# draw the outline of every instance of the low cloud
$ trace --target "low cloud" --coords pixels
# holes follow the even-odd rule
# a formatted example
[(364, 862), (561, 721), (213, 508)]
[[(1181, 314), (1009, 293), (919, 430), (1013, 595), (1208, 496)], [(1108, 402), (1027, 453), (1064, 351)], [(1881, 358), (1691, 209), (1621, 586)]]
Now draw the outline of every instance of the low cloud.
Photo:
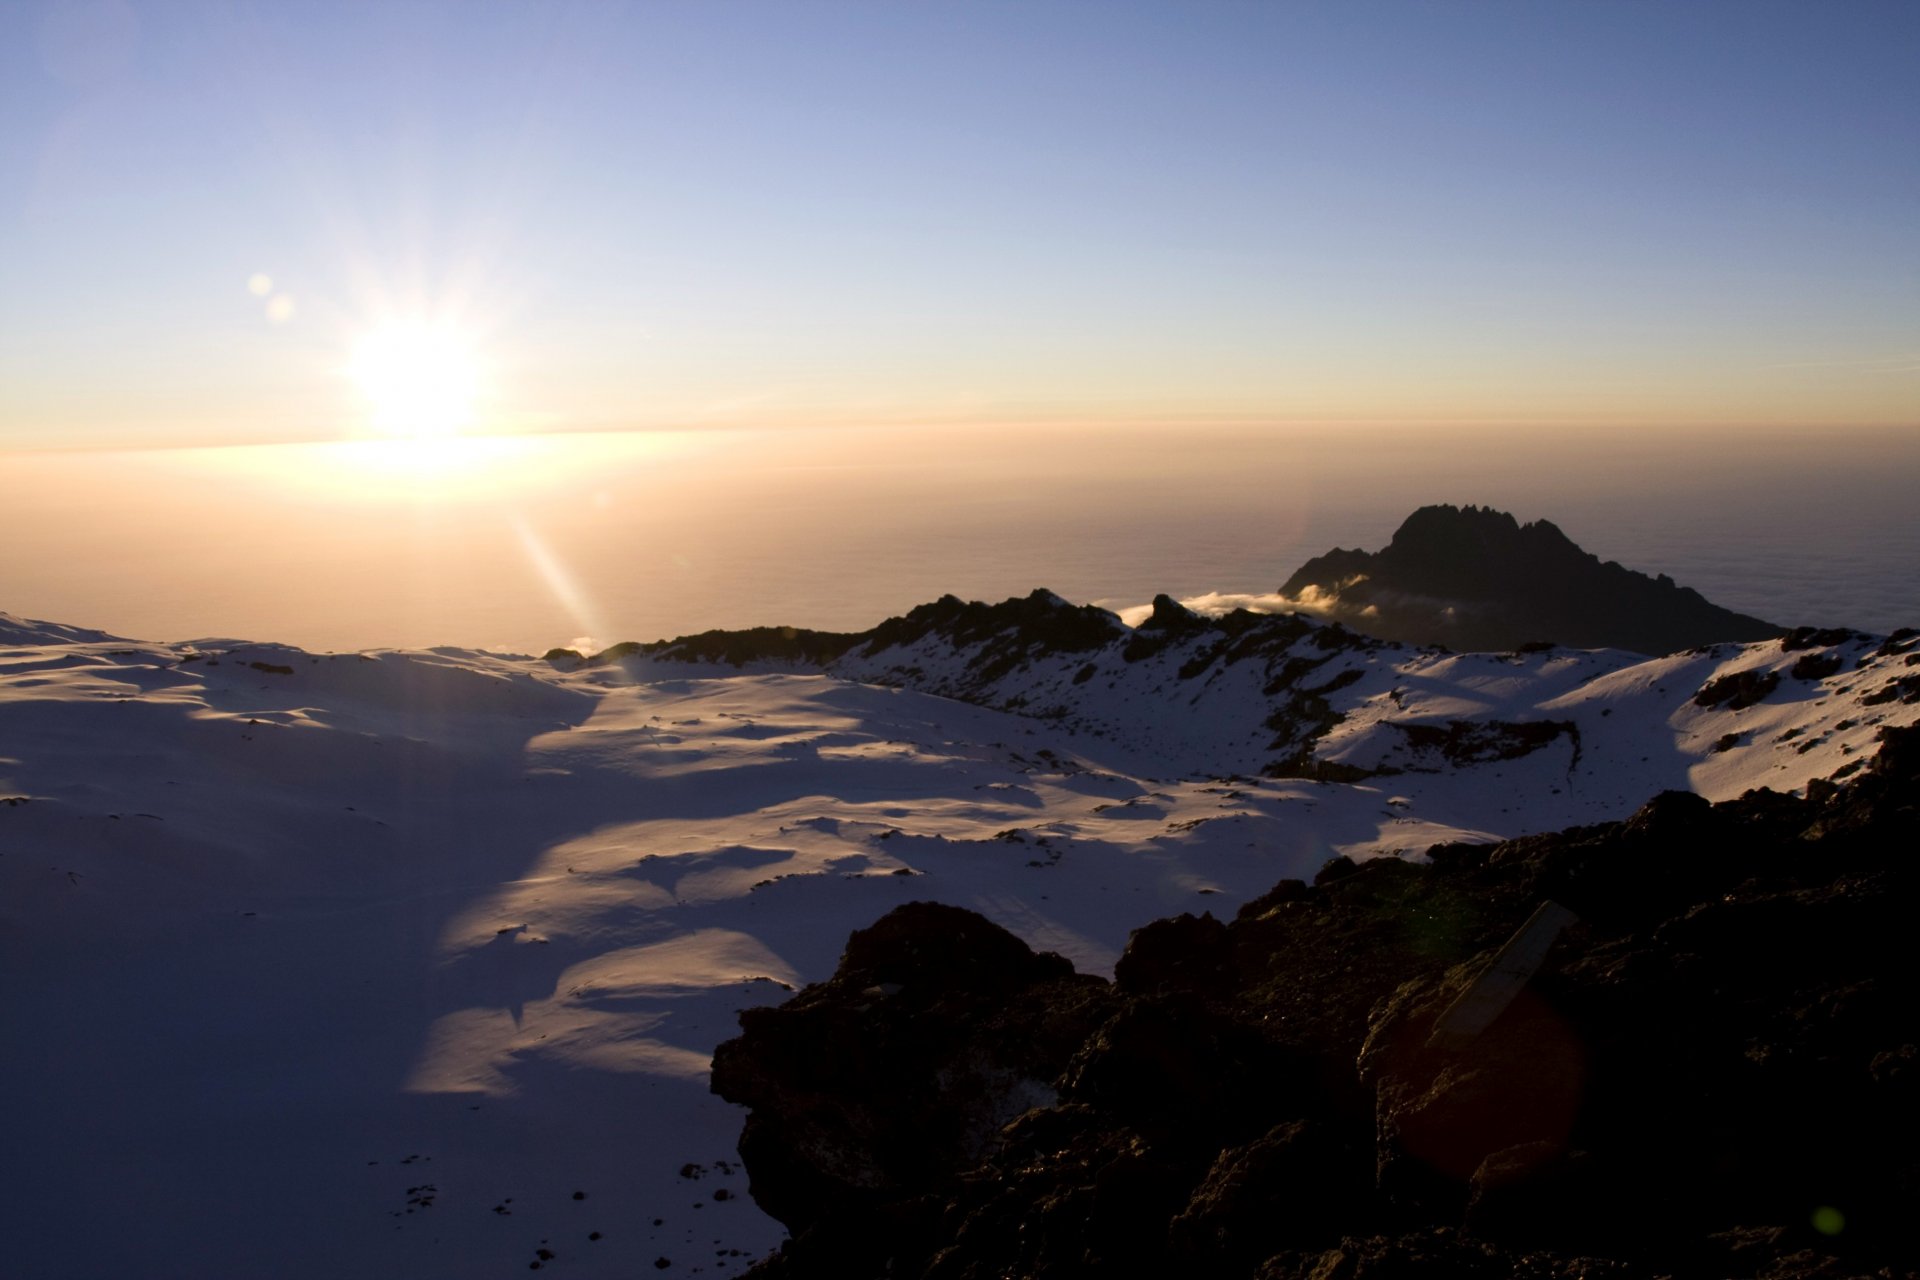
[[(1211, 592), (1179, 600), (1181, 605), (1194, 613), (1210, 617), (1222, 616), (1240, 608), (1255, 613), (1280, 614), (1300, 612), (1324, 617), (1334, 612), (1338, 604), (1337, 597), (1323, 593), (1311, 584), (1298, 597), (1278, 593), (1258, 594)], [(1151, 603), (1113, 609), (1123, 623), (1131, 627), (1140, 625), (1153, 612)]]

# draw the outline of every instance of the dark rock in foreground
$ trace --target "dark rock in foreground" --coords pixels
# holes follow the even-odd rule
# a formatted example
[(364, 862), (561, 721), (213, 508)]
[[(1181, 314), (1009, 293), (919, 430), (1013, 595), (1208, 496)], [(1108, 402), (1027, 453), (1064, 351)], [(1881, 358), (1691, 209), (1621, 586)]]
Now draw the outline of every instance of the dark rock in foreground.
[(1023, 943), (972, 912), (921, 901), (904, 906), (851, 937), (834, 978), (808, 988), (786, 1004), (743, 1012), (744, 1035), (718, 1047), (712, 1073), (714, 1091), (754, 1108), (741, 1140), (741, 1154), (755, 1172), (754, 1195), (763, 1208), (798, 1234), (837, 1213), (862, 1212), (932, 1189), (983, 1159), (1006, 1122), (1056, 1097), (1050, 1083), (1063, 1072), (1075, 1047), (1111, 1012), (1107, 983), (1079, 974), (1057, 954), (1034, 955)]
[[(1888, 731), (1880, 755), (1847, 785), (1815, 784), (1806, 800), (1762, 791), (1716, 806), (1683, 792), (1660, 796), (1627, 821), (1484, 846), (1437, 846), (1427, 867), (1383, 859), (1280, 885), (1227, 922), (1184, 916), (1137, 930), (1111, 984), (1072, 973), (969, 911), (912, 903), (853, 936), (837, 974), (782, 1007), (749, 1011), (715, 1059), (714, 1090), (753, 1108), (742, 1147), (755, 1198), (795, 1233), (757, 1276), (1086, 1277), (1177, 1275), (1335, 1280), (1414, 1276), (1816, 1277), (1920, 1275), (1912, 1227), (1920, 1185), (1920, 982), (1906, 939), (1920, 874), (1920, 730)], [(1465, 1043), (1434, 1035), (1435, 1023), (1536, 905), (1551, 898), (1579, 913), (1516, 999)]]
[(1781, 634), (1785, 628), (1719, 607), (1664, 575), (1649, 577), (1583, 551), (1549, 521), (1520, 524), (1511, 515), (1487, 508), (1440, 505), (1419, 508), (1378, 553), (1338, 548), (1305, 563), (1280, 589), (1365, 634), (1416, 644), (1438, 644), (1465, 651), (1511, 650), (1544, 640), (1576, 648), (1609, 647), (1656, 655), (1713, 643), (1764, 640)]

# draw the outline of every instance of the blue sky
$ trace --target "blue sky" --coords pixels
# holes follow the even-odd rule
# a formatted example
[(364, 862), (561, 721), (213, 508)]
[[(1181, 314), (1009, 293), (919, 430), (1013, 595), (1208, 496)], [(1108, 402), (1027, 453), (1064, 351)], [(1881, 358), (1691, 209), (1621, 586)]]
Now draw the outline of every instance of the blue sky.
[(359, 406), (343, 372), (360, 337), (400, 319), (428, 317), (457, 329), (485, 374), (484, 427), (499, 430), (966, 421), (1300, 421), (1920, 425), (1920, 6), (1909, 4), (1056, 4), (41, 4), (14, 0), (0, 19), (0, 448), (331, 437), (352, 431)]

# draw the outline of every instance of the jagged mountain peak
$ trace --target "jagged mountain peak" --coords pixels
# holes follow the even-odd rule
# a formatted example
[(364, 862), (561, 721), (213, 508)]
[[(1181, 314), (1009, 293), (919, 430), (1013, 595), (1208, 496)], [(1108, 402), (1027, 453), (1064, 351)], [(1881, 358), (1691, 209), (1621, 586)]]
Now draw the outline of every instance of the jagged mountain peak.
[(1424, 506), (1409, 516), (1379, 553), (1337, 548), (1304, 564), (1282, 584), (1281, 594), (1308, 603), (1331, 618), (1383, 638), (1469, 650), (1501, 650), (1545, 640), (1583, 648), (1610, 647), (1657, 655), (1710, 643), (1767, 639), (1785, 631), (1778, 625), (1716, 606), (1664, 574), (1649, 576), (1586, 552), (1549, 520), (1525, 522), (1492, 507), (1441, 505)]
[(1390, 542), (1389, 550), (1405, 554), (1427, 554), (1437, 548), (1472, 549), (1487, 553), (1550, 548), (1584, 555), (1560, 528), (1545, 518), (1523, 523), (1512, 514), (1489, 506), (1434, 504), (1417, 509), (1404, 520)]
[(1155, 595), (1151, 604), (1151, 612), (1148, 617), (1140, 622), (1137, 629), (1163, 629), (1184, 630), (1189, 629), (1202, 622), (1201, 617), (1163, 592)]

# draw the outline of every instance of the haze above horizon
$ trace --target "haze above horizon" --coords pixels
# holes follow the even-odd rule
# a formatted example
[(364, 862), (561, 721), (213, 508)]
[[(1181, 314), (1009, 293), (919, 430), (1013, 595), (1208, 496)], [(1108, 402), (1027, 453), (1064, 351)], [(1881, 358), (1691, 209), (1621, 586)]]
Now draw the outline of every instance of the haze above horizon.
[(944, 594), (995, 601), (1040, 587), (1118, 610), (1170, 595), (1269, 594), (1307, 559), (1338, 546), (1378, 550), (1418, 505), (1488, 504), (1527, 520), (1549, 518), (1585, 550), (1699, 590), (1715, 603), (1784, 624), (1850, 625), (1885, 631), (1920, 620), (1913, 567), (1920, 559), (1911, 477), (1920, 473), (1920, 443), (1901, 433), (1754, 433), (1732, 445), (1711, 433), (1641, 432), (1580, 444), (1545, 433), (1365, 429), (1190, 431), (1172, 452), (1156, 429), (1060, 426), (1048, 432), (972, 426), (904, 432), (880, 428), (612, 434), (462, 441), (456, 470), (402, 442), (16, 455), (10, 467), (9, 555), (0, 558), (0, 610), (152, 640), (226, 636), (328, 649), (451, 644), (525, 653), (769, 624), (856, 631)]

